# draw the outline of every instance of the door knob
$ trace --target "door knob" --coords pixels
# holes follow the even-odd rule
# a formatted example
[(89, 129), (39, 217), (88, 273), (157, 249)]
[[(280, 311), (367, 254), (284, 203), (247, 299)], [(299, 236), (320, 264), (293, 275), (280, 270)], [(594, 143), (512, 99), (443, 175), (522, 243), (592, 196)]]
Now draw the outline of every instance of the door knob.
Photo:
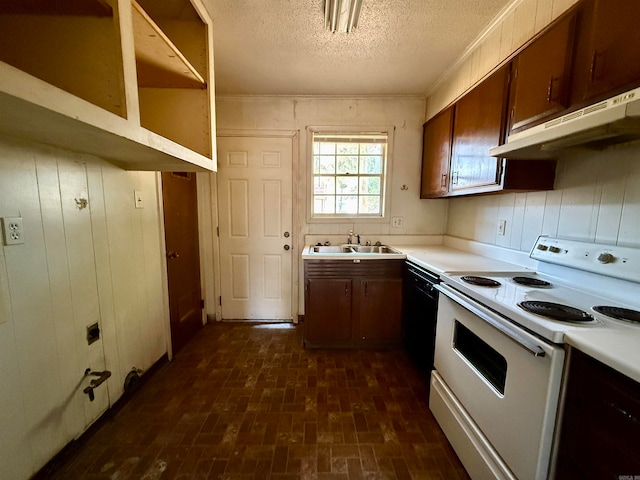
[(288, 251), (289, 249), (290, 251), (290, 246), (287, 244), (284, 245), (284, 250)]
[(166, 255), (168, 259), (172, 259), (179, 258), (179, 254), (178, 253), (173, 251), (168, 251)]

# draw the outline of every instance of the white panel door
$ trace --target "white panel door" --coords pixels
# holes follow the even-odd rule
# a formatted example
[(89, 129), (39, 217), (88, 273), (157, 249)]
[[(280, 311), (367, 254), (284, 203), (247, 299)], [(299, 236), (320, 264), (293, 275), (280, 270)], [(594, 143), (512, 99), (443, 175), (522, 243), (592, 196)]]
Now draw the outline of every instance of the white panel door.
[(273, 320), (291, 320), (292, 268), (292, 142), (291, 138), (218, 137), (218, 195), (220, 238), (222, 314), (222, 319)]

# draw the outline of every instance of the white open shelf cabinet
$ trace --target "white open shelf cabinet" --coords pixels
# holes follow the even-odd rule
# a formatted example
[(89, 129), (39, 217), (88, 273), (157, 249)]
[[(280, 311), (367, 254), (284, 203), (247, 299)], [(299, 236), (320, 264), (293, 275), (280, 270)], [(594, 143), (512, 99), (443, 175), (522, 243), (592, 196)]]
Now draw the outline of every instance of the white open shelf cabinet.
[(182, 171), (216, 171), (215, 114), (213, 71), (213, 44), (210, 18), (200, 0), (35, 0), (28, 2), (8, 2), (0, 6), (0, 134), (57, 146), (68, 150), (96, 155), (128, 170)]

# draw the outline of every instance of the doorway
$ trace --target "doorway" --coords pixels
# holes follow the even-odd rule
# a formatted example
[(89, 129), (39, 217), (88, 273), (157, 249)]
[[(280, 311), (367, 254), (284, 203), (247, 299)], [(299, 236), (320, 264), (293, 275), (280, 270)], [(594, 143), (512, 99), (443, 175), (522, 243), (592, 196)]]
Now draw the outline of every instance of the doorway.
[(198, 221), (196, 174), (191, 172), (162, 172), (162, 190), (164, 215), (170, 323), (172, 351), (175, 355), (200, 329), (203, 325), (202, 311), (204, 307), (201, 291)]
[(289, 137), (218, 137), (218, 186), (221, 292), (221, 311), (223, 320), (279, 321), (292, 321), (292, 286), (293, 270), (292, 253), (293, 249), (292, 176), (293, 139)]

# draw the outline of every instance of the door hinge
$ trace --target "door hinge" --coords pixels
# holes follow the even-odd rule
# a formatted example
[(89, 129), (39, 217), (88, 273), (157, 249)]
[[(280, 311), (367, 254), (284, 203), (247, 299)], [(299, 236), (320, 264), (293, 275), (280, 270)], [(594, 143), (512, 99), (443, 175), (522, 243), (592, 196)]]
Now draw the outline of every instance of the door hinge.
[(205, 303), (204, 299), (201, 299), (200, 302), (200, 308), (203, 309), (205, 308)]
[(219, 238), (220, 235), (220, 230), (218, 225), (216, 228), (216, 233)]
[(222, 296), (219, 296), (219, 305), (222, 306)]

